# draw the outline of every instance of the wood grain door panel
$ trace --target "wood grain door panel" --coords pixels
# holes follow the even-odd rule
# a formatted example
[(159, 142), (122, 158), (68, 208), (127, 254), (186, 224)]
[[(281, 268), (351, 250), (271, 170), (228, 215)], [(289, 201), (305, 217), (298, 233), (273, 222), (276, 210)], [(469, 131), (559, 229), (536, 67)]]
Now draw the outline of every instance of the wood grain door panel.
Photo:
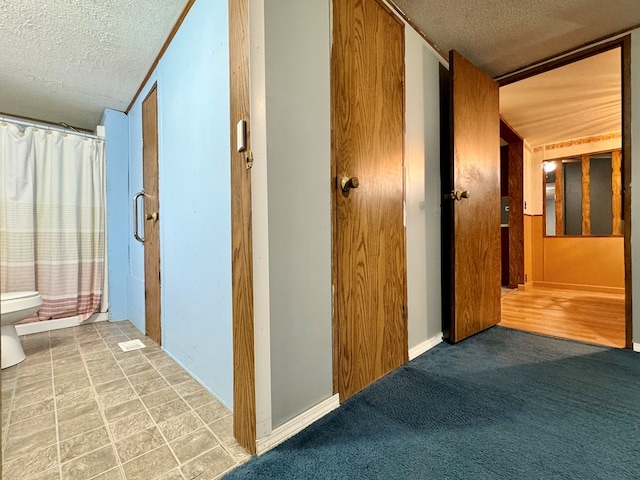
[(444, 336), (451, 342), (457, 342), (494, 325), (500, 321), (501, 250), (500, 245), (500, 173), (499, 108), (498, 85), (488, 76), (453, 50), (450, 54), (451, 149), (452, 191), (469, 191), (469, 198), (458, 201), (444, 200), (453, 203), (453, 259), (446, 260), (452, 268), (451, 279), (452, 298), (450, 315), (451, 323)]
[[(145, 333), (159, 345), (161, 344), (160, 302), (161, 294), (160, 259), (159, 217), (144, 219), (144, 234), (145, 238), (144, 247), (145, 279)], [(143, 143), (143, 171), (144, 209), (145, 217), (154, 213), (159, 214), (158, 167), (158, 126), (157, 89), (155, 85), (142, 103)]]
[[(335, 220), (334, 244), (336, 293), (335, 300), (338, 342), (338, 388), (342, 400), (346, 399), (407, 360), (405, 229), (403, 223), (404, 185), (403, 181), (404, 75), (404, 26), (380, 3), (375, 0), (334, 2), (334, 44), (332, 56), (332, 91), (333, 113), (332, 123), (333, 161), (336, 176), (334, 196)], [(358, 177), (360, 186), (345, 193), (340, 186), (342, 177)]]

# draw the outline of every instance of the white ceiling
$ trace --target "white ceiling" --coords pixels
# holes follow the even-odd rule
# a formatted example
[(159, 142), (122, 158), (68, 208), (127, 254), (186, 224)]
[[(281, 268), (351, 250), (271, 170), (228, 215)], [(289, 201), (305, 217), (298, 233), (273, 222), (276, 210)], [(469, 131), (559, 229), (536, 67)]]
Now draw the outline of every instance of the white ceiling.
[(622, 98), (621, 67), (621, 56), (620, 47), (607, 52), (543, 73), (500, 88), (500, 113), (515, 131), (532, 146), (540, 145), (606, 133), (621, 131), (621, 102)]
[[(100, 120), (104, 107), (126, 110), (188, 0), (0, 0), (0, 112), (45, 120), (55, 123), (62, 122), (92, 130)], [(640, 24), (640, 11), (637, 0), (617, 0), (610, 2), (598, 0), (393, 0), (397, 5), (427, 36), (440, 51), (457, 50), (494, 77), (594, 40)]]
[(72, 125), (93, 130), (100, 120), (105, 107), (122, 111), (126, 109), (185, 7), (187, 0), (0, 0), (0, 112)]

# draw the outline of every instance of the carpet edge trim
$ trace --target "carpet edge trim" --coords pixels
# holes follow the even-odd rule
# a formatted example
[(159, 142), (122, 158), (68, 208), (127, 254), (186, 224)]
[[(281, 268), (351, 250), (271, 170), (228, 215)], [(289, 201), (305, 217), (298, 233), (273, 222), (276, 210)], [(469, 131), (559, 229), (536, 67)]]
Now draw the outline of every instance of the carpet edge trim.
[(409, 349), (409, 362), (439, 344), (443, 341), (442, 336), (442, 331), (423, 342)]
[(258, 439), (256, 443), (257, 455), (260, 456), (293, 436), (340, 406), (339, 398), (339, 394), (335, 394), (322, 402), (309, 409), (283, 424), (274, 429), (268, 436)]

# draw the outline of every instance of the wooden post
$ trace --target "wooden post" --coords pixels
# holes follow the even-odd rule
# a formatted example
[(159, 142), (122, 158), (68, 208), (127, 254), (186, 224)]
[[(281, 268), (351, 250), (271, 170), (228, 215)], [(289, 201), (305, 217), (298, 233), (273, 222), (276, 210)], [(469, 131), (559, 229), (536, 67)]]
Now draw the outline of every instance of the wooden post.
[(613, 151), (611, 160), (612, 166), (612, 235), (623, 235), (622, 212), (622, 177), (621, 172), (622, 158), (621, 151)]
[(556, 231), (556, 236), (564, 235), (564, 192), (563, 165), (562, 160), (555, 160), (556, 167), (555, 174), (555, 209)]
[(590, 201), (590, 155), (582, 155), (582, 180), (581, 184), (582, 188), (582, 235), (591, 235)]

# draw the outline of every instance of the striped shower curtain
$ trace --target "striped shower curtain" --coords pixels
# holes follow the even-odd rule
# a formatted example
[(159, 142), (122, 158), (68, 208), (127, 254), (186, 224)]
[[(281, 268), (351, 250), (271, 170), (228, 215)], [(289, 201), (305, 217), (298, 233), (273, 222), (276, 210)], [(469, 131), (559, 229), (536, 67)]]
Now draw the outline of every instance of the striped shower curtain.
[(38, 290), (43, 298), (43, 305), (37, 315), (37, 321), (75, 316), (85, 320), (100, 308), (103, 287), (105, 226), (104, 141), (78, 135), (32, 127), (21, 129), (14, 124), (0, 121), (0, 260), (0, 292)]

